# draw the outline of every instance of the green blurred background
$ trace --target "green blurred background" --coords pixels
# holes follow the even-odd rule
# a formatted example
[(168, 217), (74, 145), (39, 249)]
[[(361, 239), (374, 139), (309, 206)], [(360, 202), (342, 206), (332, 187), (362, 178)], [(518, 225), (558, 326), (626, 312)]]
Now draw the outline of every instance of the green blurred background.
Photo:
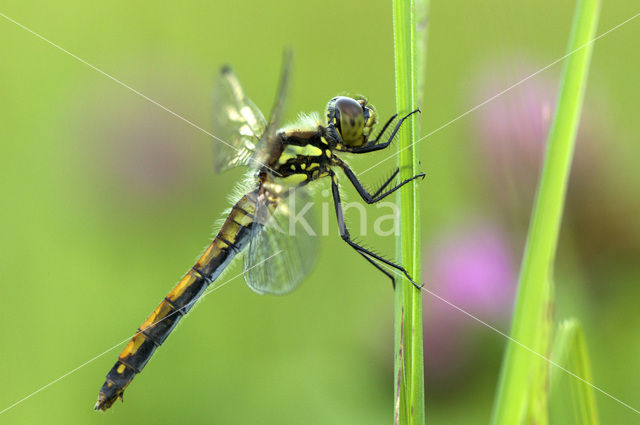
[[(184, 273), (209, 238), (240, 170), (214, 176), (208, 136), (7, 20), (0, 17), (0, 277), (0, 411), (128, 337)], [(332, 234), (323, 240), (316, 267), (300, 289), (284, 297), (257, 296), (239, 278), (205, 298), (181, 325), (109, 414), (93, 413), (97, 392), (122, 345), (1, 415), (0, 424), (178, 423), (201, 424), (384, 424), (392, 422), (392, 292), (389, 282), (340, 240), (331, 216)], [(284, 46), (294, 47), (295, 61), (287, 118), (294, 119), (298, 111), (321, 111), (329, 97), (346, 91), (366, 94), (383, 117), (395, 112), (391, 2), (128, 2), (24, 2), (4, 0), (0, 11), (209, 131), (213, 78), (222, 63), (232, 63), (249, 96), (266, 112), (272, 104)], [(636, 407), (640, 407), (639, 247), (638, 198), (640, 181), (637, 169), (640, 95), (638, 82), (640, 21), (633, 21), (596, 42), (557, 267), (557, 319), (575, 315), (584, 323), (596, 385)], [(433, 290), (505, 332), (537, 171), (540, 148), (552, 109), (561, 65), (556, 65), (509, 93), (420, 142), (421, 165), (429, 177), (420, 184), (425, 283)], [(574, 6), (573, 1), (432, 2), (421, 134), (430, 132), (564, 54)], [(488, 423), (505, 339), (425, 295), (427, 424)], [(598, 34), (639, 12), (636, 1), (604, 2)], [(638, 415), (606, 397), (596, 395), (602, 423), (640, 423)], [(396, 164), (391, 159), (361, 177), (372, 184), (381, 180)], [(367, 242), (393, 257), (395, 239), (370, 235)], [(387, 154), (352, 160), (355, 170), (364, 170)], [(370, 226), (378, 210), (371, 206)], [(227, 279), (241, 271), (237, 264)]]

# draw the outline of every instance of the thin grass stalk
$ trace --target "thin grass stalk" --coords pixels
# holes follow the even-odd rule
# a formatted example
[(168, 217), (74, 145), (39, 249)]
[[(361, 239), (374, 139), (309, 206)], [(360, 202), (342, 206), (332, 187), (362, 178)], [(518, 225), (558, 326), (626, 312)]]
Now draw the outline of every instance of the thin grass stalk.
[[(394, 377), (394, 423), (403, 424), (420, 425), (424, 424), (424, 388), (421, 292), (404, 279), (397, 279), (395, 295), (395, 346)], [(417, 15), (426, 14), (426, 2), (418, 0), (392, 0), (393, 15), (397, 112), (401, 115), (418, 108), (418, 99), (419, 79), (424, 73), (424, 58), (418, 56), (424, 54), (425, 48), (417, 44), (423, 43), (426, 30), (426, 17)], [(401, 214), (400, 221), (401, 236), (398, 246), (398, 258), (417, 283), (421, 281), (420, 264), (419, 192), (415, 181), (402, 188), (398, 197)], [(400, 178), (405, 179), (419, 173), (416, 146), (411, 146), (418, 133), (418, 120), (416, 116), (403, 126), (398, 138)], [(417, 29), (417, 24), (423, 25)]]
[[(584, 382), (579, 380), (557, 368), (550, 368), (550, 414), (552, 423), (560, 423), (564, 425), (599, 425), (594, 389)], [(577, 319), (567, 319), (560, 324), (553, 345), (552, 358), (554, 362), (566, 368), (589, 382), (593, 381), (587, 347), (581, 325)]]
[[(530, 225), (519, 280), (518, 291), (510, 336), (520, 343), (543, 355), (548, 356), (551, 335), (553, 294), (552, 275), (570, 167), (585, 89), (600, 5), (599, 0), (579, 0), (576, 7), (568, 48), (569, 55), (565, 63), (555, 115), (547, 141), (546, 154)], [(500, 377), (491, 423), (495, 425), (512, 425), (527, 422), (548, 423), (547, 398), (547, 379), (548, 363), (510, 340), (507, 346)]]

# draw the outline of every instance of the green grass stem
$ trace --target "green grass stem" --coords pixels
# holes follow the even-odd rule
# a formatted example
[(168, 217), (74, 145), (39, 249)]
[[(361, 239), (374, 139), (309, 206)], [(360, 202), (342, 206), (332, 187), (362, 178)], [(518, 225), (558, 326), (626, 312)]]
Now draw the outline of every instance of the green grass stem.
[[(551, 367), (550, 372), (550, 417), (553, 423), (568, 425), (599, 425), (594, 391), (592, 387), (559, 369)], [(587, 348), (580, 323), (574, 319), (564, 320), (559, 326), (553, 346), (552, 355), (552, 360), (556, 363), (576, 374), (588, 382), (592, 382), (591, 370)]]
[[(518, 290), (510, 336), (520, 343), (545, 356), (549, 353), (552, 323), (553, 287), (552, 283), (553, 267), (574, 146), (586, 84), (594, 37), (600, 9), (600, 0), (578, 0), (568, 47), (569, 55), (565, 62), (555, 114), (547, 142), (546, 154), (530, 225), (519, 280)], [(491, 424), (496, 425), (510, 425), (534, 422), (540, 424), (548, 423), (547, 388), (547, 362), (513, 342), (509, 341), (502, 367)]]
[[(424, 425), (424, 390), (422, 324), (422, 293), (404, 279), (397, 279), (395, 295), (395, 348), (394, 377), (394, 418), (396, 424)], [(392, 0), (393, 17), (397, 111), (401, 116), (417, 108), (419, 103), (419, 90), (424, 73), (424, 64), (427, 3), (420, 0)], [(401, 189), (398, 196), (401, 215), (401, 238), (398, 245), (398, 258), (416, 282), (421, 282), (420, 263), (420, 239), (418, 182), (414, 181)], [(419, 173), (416, 146), (411, 146), (419, 132), (418, 126), (419, 116), (415, 116), (402, 127), (398, 139), (400, 178), (405, 179)]]

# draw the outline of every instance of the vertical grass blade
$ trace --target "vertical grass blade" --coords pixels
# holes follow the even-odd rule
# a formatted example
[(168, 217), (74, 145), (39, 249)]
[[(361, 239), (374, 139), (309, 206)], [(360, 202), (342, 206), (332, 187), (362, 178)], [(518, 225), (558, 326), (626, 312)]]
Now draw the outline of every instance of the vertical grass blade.
[[(548, 355), (550, 342), (553, 262), (555, 257), (566, 189), (585, 89), (600, 5), (599, 0), (579, 0), (576, 7), (568, 49), (571, 54), (567, 59), (564, 67), (556, 111), (547, 142), (546, 154), (530, 225), (520, 273), (518, 291), (511, 330), (511, 337), (542, 355)], [(544, 360), (513, 342), (509, 342), (502, 366), (491, 424), (496, 425), (512, 425), (527, 422), (547, 423), (546, 380), (548, 366)]]
[[(550, 368), (550, 416), (553, 423), (568, 425), (599, 425), (594, 392), (592, 387), (556, 368)], [(581, 326), (577, 320), (571, 319), (563, 322), (559, 325), (555, 340), (553, 345), (552, 360), (589, 382), (593, 382), (587, 349)]]
[[(397, 279), (395, 298), (394, 418), (396, 424), (416, 424), (420, 425), (424, 423), (424, 391), (421, 292), (403, 279)], [(420, 82), (424, 74), (424, 63), (426, 23), (427, 2), (419, 0), (392, 0), (393, 15), (397, 111), (401, 116), (417, 108)], [(416, 282), (421, 282), (420, 262), (419, 198), (417, 185), (415, 181), (400, 189), (399, 200), (401, 215), (401, 239), (398, 246), (398, 257)], [(399, 161), (400, 175), (402, 179), (408, 178), (418, 173), (418, 161), (415, 146), (411, 146), (418, 133), (417, 119), (413, 118), (404, 125), (398, 137)]]

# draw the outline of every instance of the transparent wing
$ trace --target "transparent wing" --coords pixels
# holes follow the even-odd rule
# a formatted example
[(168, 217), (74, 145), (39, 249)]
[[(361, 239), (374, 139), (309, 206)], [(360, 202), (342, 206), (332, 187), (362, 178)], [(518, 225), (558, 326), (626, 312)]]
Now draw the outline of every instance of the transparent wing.
[(287, 98), (291, 70), (292, 54), (292, 50), (285, 50), (283, 58), (283, 62), (278, 90), (267, 127), (263, 133), (254, 157), (256, 164), (268, 165), (269, 159), (273, 157), (273, 151), (279, 147), (276, 138), (277, 131), (280, 127), (280, 123)]
[(290, 292), (300, 284), (313, 265), (316, 255), (318, 234), (315, 230), (312, 204), (305, 190), (301, 188), (292, 191), (291, 195), (283, 199), (276, 205), (265, 200), (262, 194), (256, 201), (256, 222), (252, 227), (252, 236), (244, 258), (243, 269), (244, 277), (249, 287), (257, 293), (284, 294)]
[(251, 100), (247, 98), (237, 78), (229, 66), (224, 66), (221, 71), (213, 90), (213, 133), (224, 142), (214, 141), (214, 162), (217, 173), (231, 168), (249, 164), (258, 144), (266, 129), (266, 122), (264, 116)]

